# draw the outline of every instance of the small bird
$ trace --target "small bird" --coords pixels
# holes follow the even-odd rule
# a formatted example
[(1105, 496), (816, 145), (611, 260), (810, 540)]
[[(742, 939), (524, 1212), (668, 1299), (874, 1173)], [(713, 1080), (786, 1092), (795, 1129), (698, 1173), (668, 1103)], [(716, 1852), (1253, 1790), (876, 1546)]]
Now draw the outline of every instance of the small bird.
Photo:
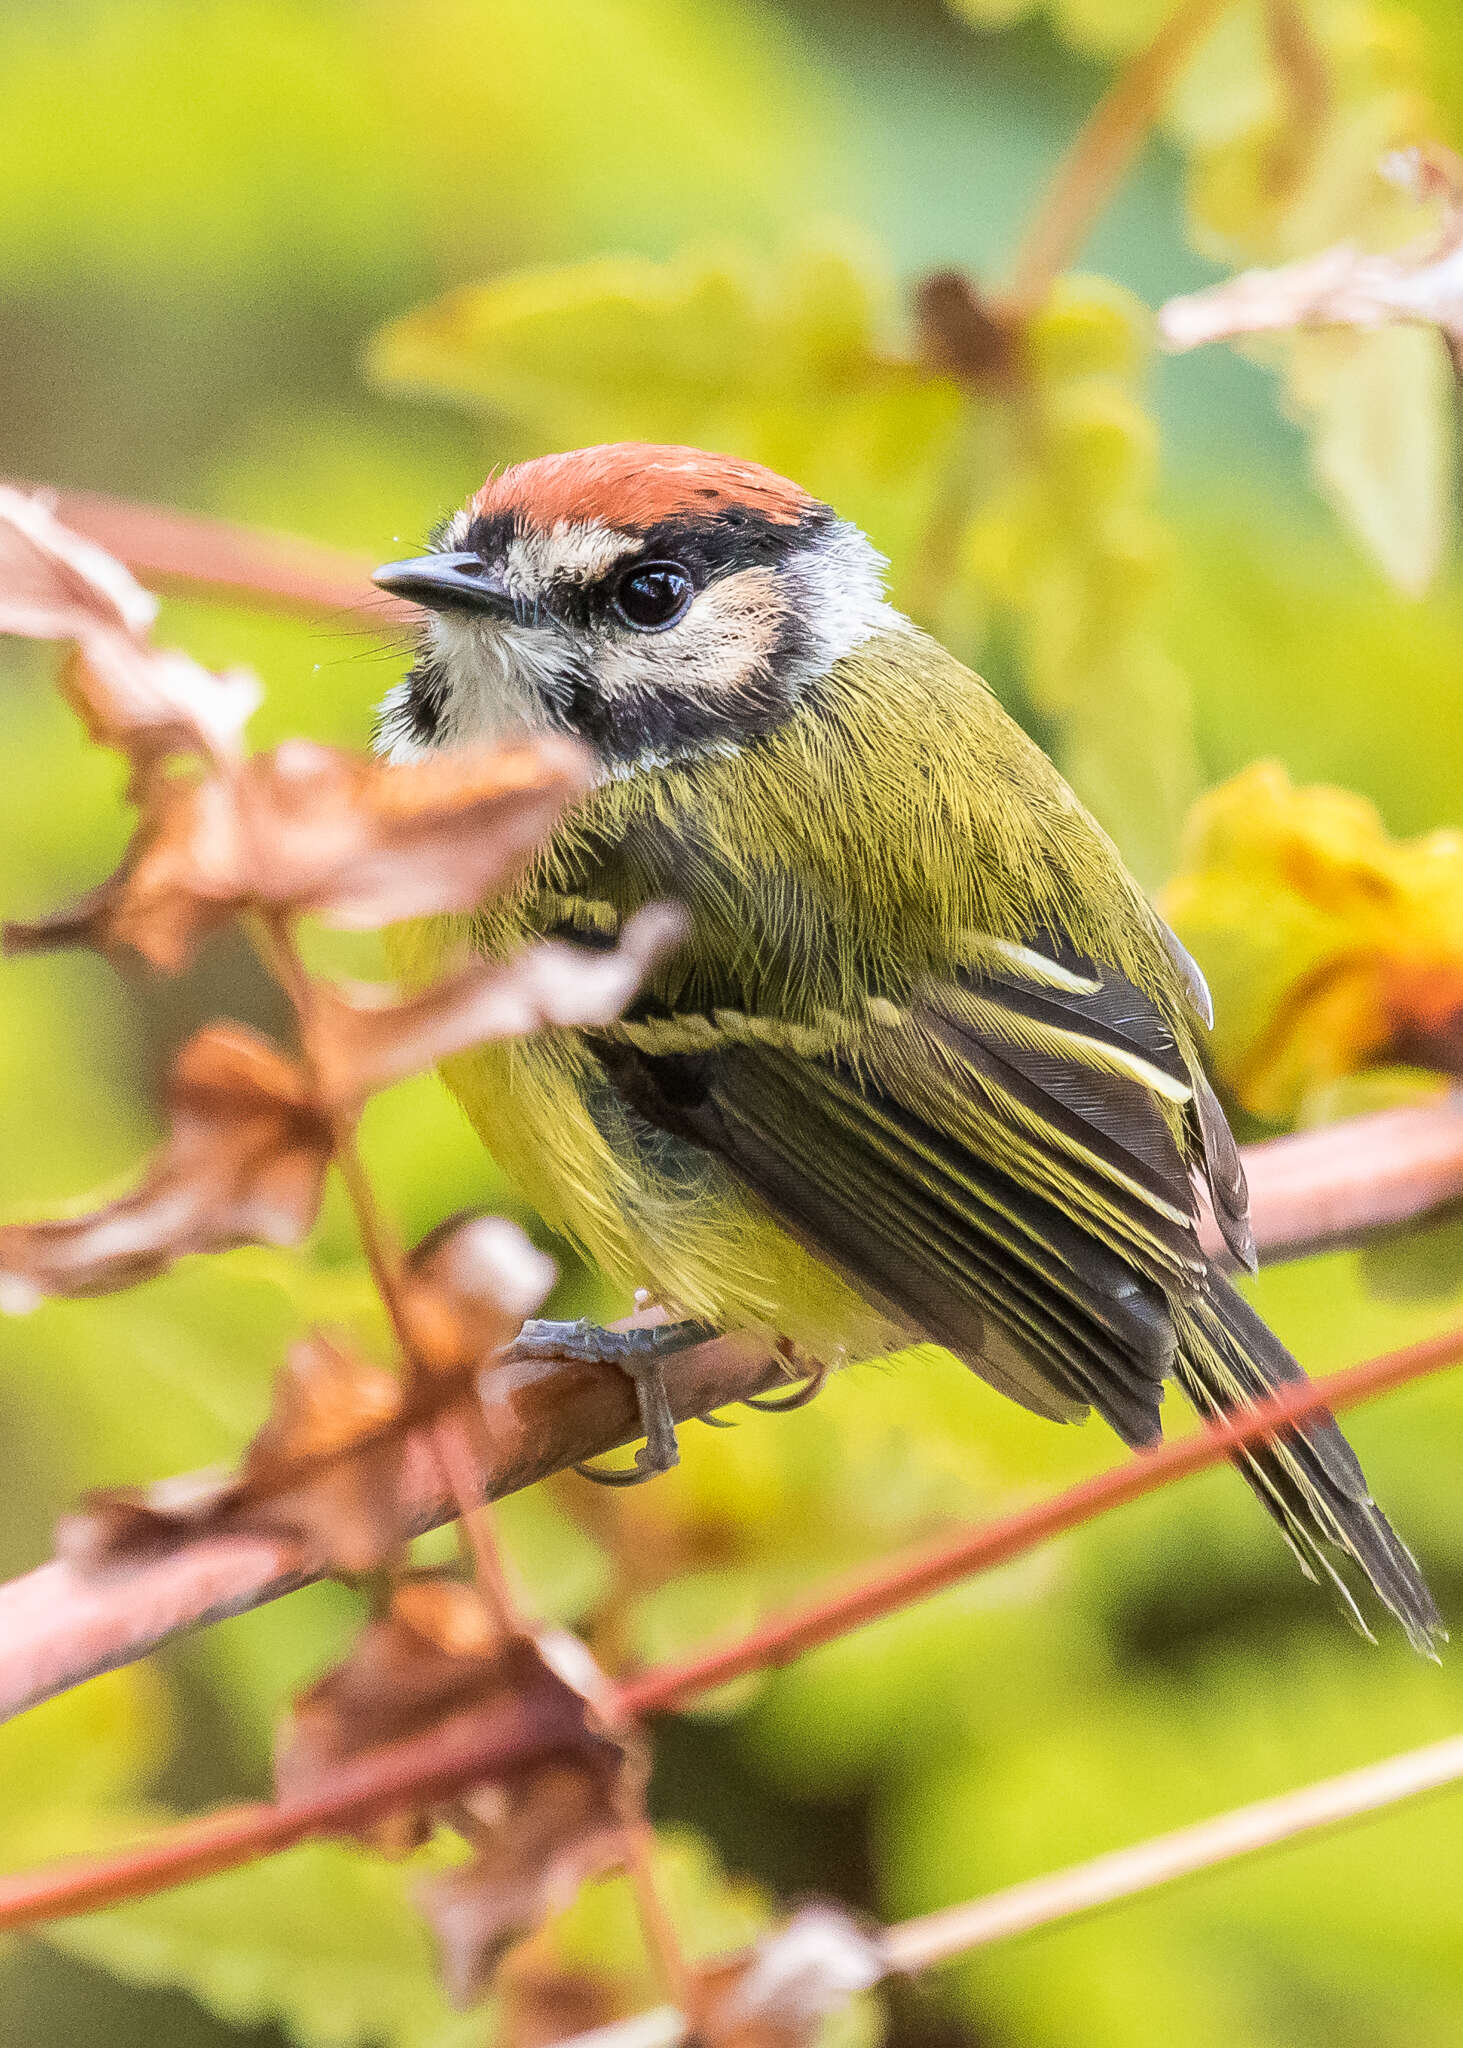
[[(932, 1341), (1028, 1410), (1066, 1422), (1095, 1409), (1130, 1447), (1157, 1444), (1167, 1380), (1208, 1417), (1238, 1409), (1304, 1374), (1200, 1247), (1197, 1188), (1202, 1185), (1235, 1262), (1254, 1267), (1243, 1166), (1198, 1052), (1212, 1013), (1203, 977), (1057, 771), (971, 671), (886, 601), (883, 561), (863, 533), (795, 484), (753, 463), (681, 447), (629, 443), (542, 456), (494, 475), (418, 557), (377, 570), (376, 584), (425, 608), (418, 658), (382, 707), (378, 743), (395, 760), (532, 731), (576, 734), (593, 753), (598, 779), (509, 896), (466, 920), (409, 929), (400, 964), (420, 974), (462, 941), (497, 958), (537, 935), (610, 945), (633, 912), (666, 897), (684, 906), (688, 933), (618, 1024), (484, 1048), (449, 1063), (445, 1074), (499, 1162), (545, 1219), (626, 1290), (645, 1287), (674, 1320), (653, 1333), (529, 1324), (520, 1343), (615, 1364), (633, 1377), (646, 1444), (621, 1482), (650, 1476), (678, 1455), (661, 1367), (669, 1350), (717, 1331), (760, 1331), (835, 1365)], [(1360, 1466), (1333, 1420), (1323, 1415), (1236, 1458), (1310, 1577), (1326, 1576), (1360, 1622), (1336, 1559), (1353, 1559), (1418, 1648), (1430, 1651), (1441, 1620), (1415, 1562), (1370, 1497)]]

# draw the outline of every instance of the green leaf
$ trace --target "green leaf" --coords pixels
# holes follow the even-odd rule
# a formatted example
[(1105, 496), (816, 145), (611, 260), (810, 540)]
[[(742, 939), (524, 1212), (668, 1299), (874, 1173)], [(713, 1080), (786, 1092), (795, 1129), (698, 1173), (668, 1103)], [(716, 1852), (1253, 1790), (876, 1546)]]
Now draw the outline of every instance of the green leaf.
[(153, 1670), (140, 1666), (102, 1675), (35, 1708), (0, 1728), (0, 1833), (7, 1865), (21, 1866), (65, 1853), (80, 1853), (115, 1839), (121, 1820), (131, 1818), (141, 1792), (166, 1759), (172, 1736), (172, 1719), (166, 1688)]
[(712, 442), (715, 423), (733, 423), (747, 404), (816, 405), (833, 395), (908, 380), (909, 372), (879, 356), (875, 335), (888, 306), (888, 288), (864, 257), (829, 249), (795, 253), (770, 273), (734, 251), (687, 254), (666, 265), (635, 258), (605, 258), (566, 268), (521, 272), (459, 291), (393, 322), (375, 339), (367, 366), (388, 387), (443, 397), (553, 427), (562, 441), (633, 438)]
[(431, 1945), (408, 1898), (412, 1884), (445, 1860), (436, 1852), (399, 1864), (335, 1843), (312, 1843), (273, 1859), (74, 1921), (54, 1923), (46, 1932), (53, 1944), (130, 1982), (186, 1989), (220, 2016), (241, 2027), (276, 2020), (302, 2048), (474, 2048), (484, 2039), (484, 2015), (452, 2012), (438, 1985)]
[(1145, 312), (1131, 296), (1096, 281), (1063, 284), (1031, 324), (1026, 343), (1032, 387), (963, 389), (892, 352), (893, 298), (880, 266), (862, 249), (797, 250), (772, 267), (737, 255), (689, 254), (666, 266), (625, 258), (513, 275), (454, 293), (393, 323), (376, 338), (369, 363), (378, 382), (508, 415), (550, 446), (638, 437), (729, 449), (793, 476), (863, 527), (891, 560), (894, 600), (978, 661), (995, 605), (1013, 611), (1031, 699), (1062, 731), (1061, 764), (1146, 877), (1164, 871), (1195, 777), (1186, 683), (1162, 643), (1153, 600), (1167, 552), (1151, 508), (1156, 471), (1153, 428), (1137, 392), (1149, 356)]

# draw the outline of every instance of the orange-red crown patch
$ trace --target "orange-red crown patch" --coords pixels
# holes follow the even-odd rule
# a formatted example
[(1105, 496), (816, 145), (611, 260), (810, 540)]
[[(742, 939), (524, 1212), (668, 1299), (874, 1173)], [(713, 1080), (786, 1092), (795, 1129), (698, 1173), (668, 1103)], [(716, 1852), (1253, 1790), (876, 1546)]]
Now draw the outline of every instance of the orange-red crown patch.
[(733, 507), (744, 507), (777, 524), (794, 525), (817, 501), (801, 488), (759, 464), (681, 446), (628, 442), (602, 445), (535, 458), (490, 477), (472, 501), (472, 513), (483, 518), (515, 513), (532, 526), (545, 530), (562, 521), (599, 523), (623, 530), (642, 531), (679, 515), (715, 516)]

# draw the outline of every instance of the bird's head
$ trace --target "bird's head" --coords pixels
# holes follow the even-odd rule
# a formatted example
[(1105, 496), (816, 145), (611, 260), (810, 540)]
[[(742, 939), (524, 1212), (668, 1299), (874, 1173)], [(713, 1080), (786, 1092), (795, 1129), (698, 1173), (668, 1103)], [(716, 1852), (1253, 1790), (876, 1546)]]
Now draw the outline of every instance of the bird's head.
[(682, 447), (625, 443), (536, 458), (496, 475), (440, 529), (428, 554), (376, 570), (377, 585), (422, 607), (426, 617), (418, 660), (382, 708), (380, 744), (397, 759), (431, 748), (493, 740), (522, 729), (570, 731), (588, 742), (611, 774), (735, 748), (781, 723), (845, 654), (896, 620), (883, 598), (883, 562), (863, 535), (797, 486), (758, 465)]

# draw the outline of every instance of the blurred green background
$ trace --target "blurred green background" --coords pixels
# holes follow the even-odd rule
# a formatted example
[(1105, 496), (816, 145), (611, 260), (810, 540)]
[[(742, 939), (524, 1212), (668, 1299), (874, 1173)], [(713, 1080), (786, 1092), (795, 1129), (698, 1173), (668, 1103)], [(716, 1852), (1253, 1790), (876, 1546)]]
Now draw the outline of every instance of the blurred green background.
[[(960, 399), (946, 388), (782, 392), (760, 358), (670, 375), (643, 304), (624, 330), (647, 367), (624, 391), (601, 379), (602, 272), (525, 286), (549, 307), (538, 324), (492, 296), (462, 376), (410, 357), (413, 329), (379, 330), (445, 293), (531, 267), (637, 257), (752, 278), (775, 308), (830, 250), (817, 303), (788, 315), (787, 372), (822, 314), (897, 353), (919, 275), (951, 265), (997, 279), (1047, 172), (1127, 50), (1165, 14), (1156, 0), (971, 5), (974, 22), (925, 0), (10, 0), (0, 15), (0, 472), (246, 519), (386, 558), (406, 552), (501, 459), (636, 423), (783, 458), (872, 527), (917, 605), (933, 473)], [(694, 1942), (723, 1946), (782, 1899), (819, 1892), (887, 1917), (942, 1904), (1463, 1726), (1459, 1657), (1424, 1666), (1392, 1634), (1368, 1647), (1304, 1584), (1238, 1481), (1214, 1473), (661, 1729), (652, 1806), (668, 1830), (667, 1879)], [(955, 574), (925, 609), (1065, 760), (1155, 884), (1176, 860), (1173, 822), (1191, 795), (1261, 757), (1369, 796), (1397, 835), (1463, 824), (1463, 588), (1448, 568), (1423, 600), (1400, 595), (1311, 487), (1305, 446), (1267, 370), (1228, 351), (1148, 361), (1141, 308), (1222, 274), (1185, 225), (1186, 131), (1153, 140), (1082, 255), (1086, 274), (1046, 316), (1043, 390), (1082, 450), (1093, 518), (1031, 569), (1041, 518), (984, 498), (981, 406), (955, 434), (976, 500)], [(977, 1959), (894, 1997), (889, 2026), (905, 2048), (1218, 2048), (1463, 2043), (1463, 1865), (1455, 1807), (1444, 1800)], [(682, 1473), (614, 1503), (569, 1480), (506, 1507), (506, 1539), (532, 1596), (614, 1656), (667, 1654), (954, 1517), (992, 1514), (1113, 1460), (1113, 1442), (1018, 1414), (937, 1354), (849, 1373), (805, 1413), (688, 1434)], [(325, 1846), (146, 1905), (76, 1922), (0, 1954), (0, 2042), (440, 2044), (485, 2040), (489, 2022), (443, 2008), (400, 1871)], [(305, 1259), (241, 1252), (101, 1303), (56, 1304), (0, 1329), (0, 1565), (18, 1571), (46, 1554), (53, 1517), (86, 1484), (148, 1478), (236, 1455), (260, 1417), (283, 1345), (311, 1318), (379, 1333), (343, 1212), (332, 1208)], [(278, 1705), (342, 1650), (361, 1609), (340, 1587), (300, 1595), (60, 1703), (0, 1735), (0, 1838), (9, 1863), (104, 1841), (144, 1813), (262, 1789)], [(122, 978), (90, 958), (24, 959), (0, 967), (0, 1153), (6, 1214), (30, 1215), (125, 1180), (156, 1133), (156, 1083), (179, 1039), (218, 1010), (277, 1024), (277, 1006), (240, 945), (221, 943), (179, 984)], [(116, 763), (89, 750), (49, 687), (52, 652), (4, 643), (3, 909), (25, 916), (95, 880), (127, 831)], [(318, 624), (170, 601), (159, 632), (210, 662), (256, 664), (269, 689), (256, 729), (359, 745), (406, 656), (363, 616)], [(1325, 1370), (1456, 1322), (1463, 1307), (1463, 1236), (1445, 1222), (1391, 1245), (1266, 1272), (1253, 1293), (1308, 1367)], [(1374, 1482), (1455, 1614), (1463, 1584), (1456, 1478), (1463, 1389), (1444, 1380), (1358, 1414), (1351, 1428)], [(388, 1206), (410, 1234), (466, 1202), (515, 1206), (441, 1090), (422, 1080), (372, 1106), (366, 1148)], [(625, 2004), (653, 1998), (612, 1886), (553, 1939)], [(1447, 133), (1463, 118), (1452, 0), (1386, 9), (1387, 32), (1433, 92)], [(1100, 659), (1051, 645), (1068, 602), (1095, 635)], [(1402, 1077), (1362, 1074), (1325, 1098), (1331, 1110)], [(564, 1261), (563, 1300), (597, 1304), (596, 1282)], [(495, 2024), (526, 2048), (534, 2028), (510, 1999)]]

